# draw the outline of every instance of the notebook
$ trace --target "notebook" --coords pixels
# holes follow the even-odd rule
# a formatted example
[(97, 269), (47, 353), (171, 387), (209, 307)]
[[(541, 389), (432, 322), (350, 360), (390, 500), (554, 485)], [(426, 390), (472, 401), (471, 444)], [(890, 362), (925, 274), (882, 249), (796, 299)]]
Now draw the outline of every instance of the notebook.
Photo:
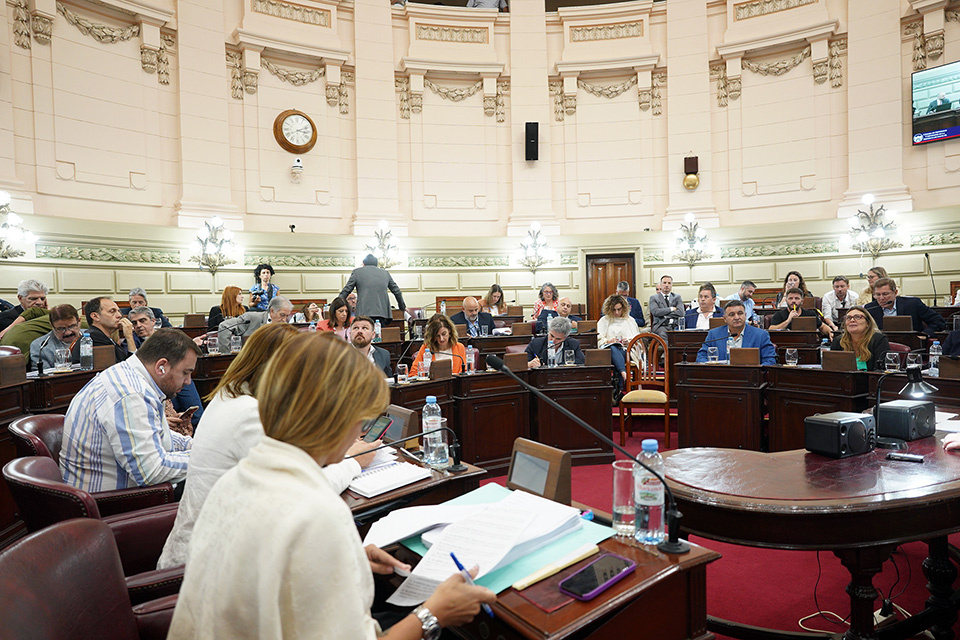
[(430, 478), (432, 474), (429, 469), (405, 462), (399, 462), (363, 472), (352, 481), (348, 488), (363, 497), (370, 498), (423, 479)]

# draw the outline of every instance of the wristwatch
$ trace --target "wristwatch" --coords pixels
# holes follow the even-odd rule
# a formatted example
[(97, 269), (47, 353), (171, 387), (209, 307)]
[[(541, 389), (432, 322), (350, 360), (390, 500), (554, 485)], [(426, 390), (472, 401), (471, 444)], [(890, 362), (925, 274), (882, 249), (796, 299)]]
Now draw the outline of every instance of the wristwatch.
[(423, 640), (439, 640), (441, 633), (441, 628), (437, 619), (425, 606), (421, 605), (416, 608), (413, 612), (417, 617), (421, 623), (422, 635)]

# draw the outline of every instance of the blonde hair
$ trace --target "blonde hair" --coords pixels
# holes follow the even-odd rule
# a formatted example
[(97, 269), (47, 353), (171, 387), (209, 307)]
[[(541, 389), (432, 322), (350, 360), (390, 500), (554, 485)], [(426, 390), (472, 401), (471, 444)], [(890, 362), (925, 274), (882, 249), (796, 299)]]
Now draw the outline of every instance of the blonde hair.
[[(624, 296), (617, 294), (615, 294), (608, 297), (604, 302), (602, 308), (602, 314), (610, 317), (624, 317), (628, 315), (630, 308)], [(617, 316), (614, 313), (614, 307), (618, 304), (622, 304), (622, 316)]]
[(227, 397), (235, 398), (245, 394), (254, 395), (267, 361), (283, 342), (299, 333), (298, 328), (286, 323), (270, 323), (259, 328), (252, 334), (220, 380), (217, 387), (205, 398), (208, 402), (222, 392)]
[(435, 352), (439, 351), (438, 342), (438, 338), (439, 332), (442, 327), (446, 327), (450, 335), (448, 348), (452, 348), (453, 345), (458, 342), (458, 334), (455, 326), (449, 318), (442, 314), (435, 314), (428, 322), (424, 334), (424, 342), (425, 346)]
[(382, 414), (389, 402), (389, 392), (381, 371), (354, 347), (331, 333), (308, 333), (304, 332), (284, 341), (268, 362), (256, 394), (262, 426), (267, 436), (298, 447), (316, 459), (345, 448), (358, 422), (372, 419)]
[[(859, 298), (868, 302), (873, 299), (873, 291), (876, 281), (872, 287), (869, 282), (860, 295)], [(889, 278), (888, 272), (882, 266), (875, 266), (867, 270), (869, 272), (874, 272), (877, 276), (877, 280)]]
[(236, 301), (237, 295), (241, 293), (240, 287), (230, 285), (225, 287), (221, 300), (220, 308), (224, 318), (230, 318), (237, 317), (243, 314), (245, 310), (241, 304)]
[(854, 352), (857, 359), (865, 362), (869, 360), (872, 354), (869, 349), (869, 345), (874, 335), (880, 332), (875, 321), (871, 314), (862, 306), (854, 306), (849, 309), (844, 318), (844, 323), (846, 323), (846, 319), (852, 311), (857, 311), (865, 317), (868, 326), (860, 342), (855, 343), (849, 330), (845, 330), (841, 338), (840, 345), (842, 350)]

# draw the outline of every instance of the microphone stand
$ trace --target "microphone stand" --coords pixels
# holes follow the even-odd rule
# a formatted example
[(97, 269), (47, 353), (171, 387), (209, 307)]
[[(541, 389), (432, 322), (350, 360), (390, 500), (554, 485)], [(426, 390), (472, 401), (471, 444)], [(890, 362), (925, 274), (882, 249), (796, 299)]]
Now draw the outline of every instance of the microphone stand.
[(722, 342), (727, 340), (729, 336), (725, 337), (706, 340), (698, 345), (695, 343), (687, 345), (683, 350), (681, 355), (683, 364), (687, 362), (687, 359), (686, 359), (690, 349), (695, 346), (699, 349), (701, 347), (706, 344), (717, 342)]
[(396, 448), (403, 443), (423, 436), (442, 431), (450, 432), (453, 442), (450, 446), (450, 454), (453, 459), (454, 464), (444, 469), (455, 473), (459, 473), (467, 470), (467, 466), (463, 465), (460, 459), (460, 448), (459, 441), (454, 431), (448, 427), (442, 427), (422, 432), (382, 445), (359, 454), (344, 457), (344, 460), (353, 458), (382, 449), (389, 448)]
[(924, 254), (927, 264), (928, 270), (930, 274), (931, 282), (933, 290), (933, 303), (931, 306), (937, 307), (937, 295), (935, 281), (931, 263), (930, 260), (929, 252), (925, 252)]
[(666, 553), (677, 554), (688, 553), (691, 549), (689, 543), (679, 539), (680, 522), (682, 515), (677, 508), (675, 499), (672, 491), (662, 475), (658, 473), (632, 455), (620, 446), (538, 389), (523, 380), (505, 366), (501, 358), (491, 355), (487, 359), (487, 364), (512, 378), (536, 396), (589, 432), (645, 469), (660, 480), (669, 498), (669, 504), (667, 512), (668, 539), (657, 545), (658, 549)]
[(42, 352), (48, 343), (53, 334), (51, 332), (44, 341), (40, 344), (38, 351), (38, 360), (37, 365), (38, 377), (42, 377), (44, 375), (43, 371), (44, 367), (42, 357)]

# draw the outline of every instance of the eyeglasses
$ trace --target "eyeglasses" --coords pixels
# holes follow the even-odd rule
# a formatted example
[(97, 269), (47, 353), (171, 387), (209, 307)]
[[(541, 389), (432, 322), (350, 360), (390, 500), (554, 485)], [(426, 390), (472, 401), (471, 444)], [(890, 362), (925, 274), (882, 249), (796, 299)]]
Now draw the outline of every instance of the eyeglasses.
[(65, 327), (53, 327), (54, 332), (58, 334), (58, 335), (62, 335), (67, 332), (71, 332), (79, 329), (80, 327), (79, 323), (75, 323)]
[(867, 317), (857, 314), (853, 315), (847, 314), (845, 317), (848, 322), (853, 321), (865, 321)]

